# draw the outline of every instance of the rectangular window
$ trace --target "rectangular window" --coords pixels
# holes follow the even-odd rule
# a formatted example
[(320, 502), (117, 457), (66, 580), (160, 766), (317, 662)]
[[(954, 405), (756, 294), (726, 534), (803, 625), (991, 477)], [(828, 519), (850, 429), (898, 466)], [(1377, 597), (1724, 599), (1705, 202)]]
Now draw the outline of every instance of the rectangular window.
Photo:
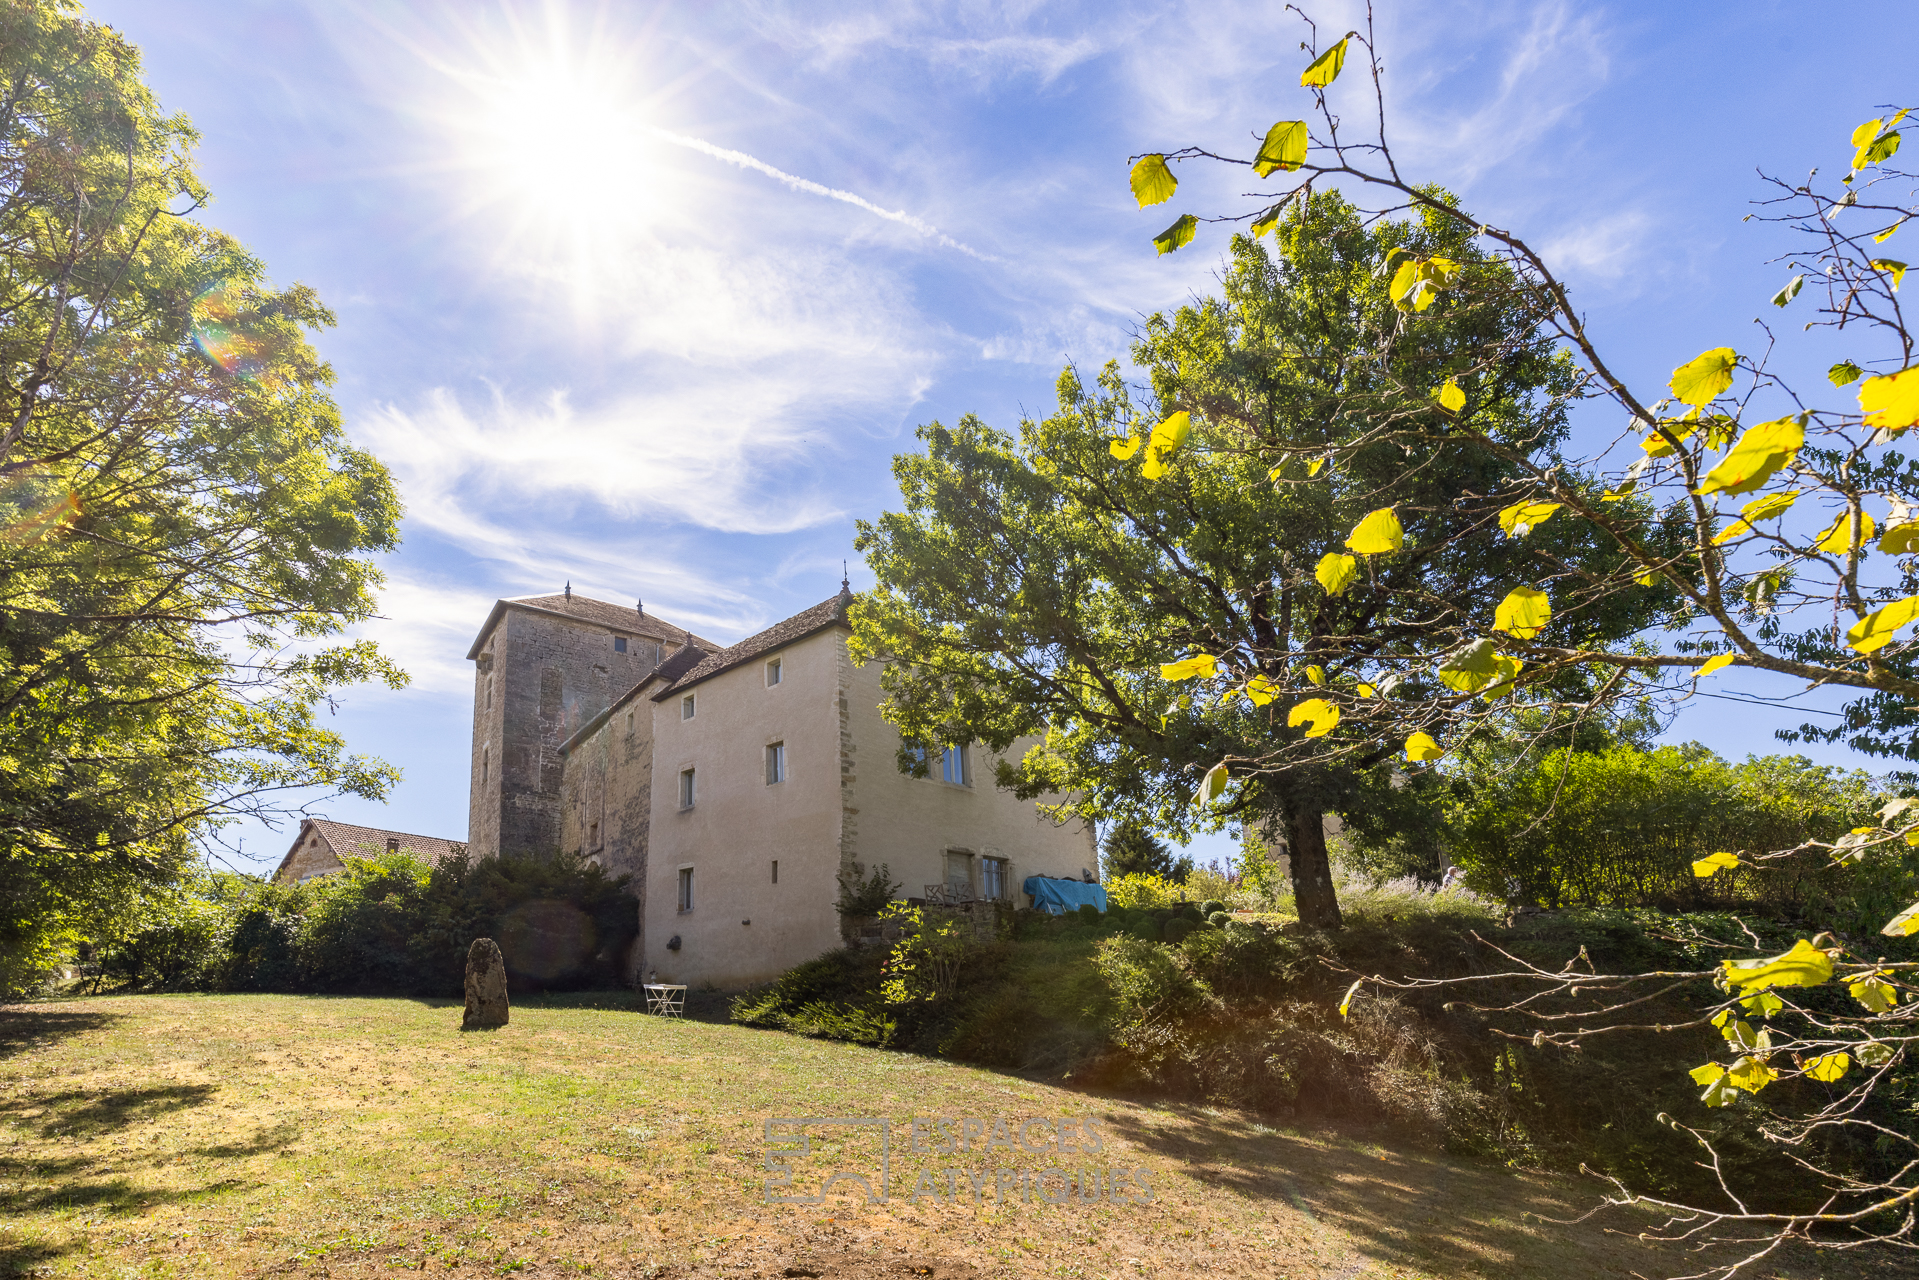
[(768, 687), (780, 684), (782, 676), (782, 659), (776, 658), (766, 663), (766, 683)]
[(946, 747), (942, 753), (941, 768), (941, 781), (970, 787), (972, 781), (968, 765), (967, 748), (963, 745)]
[(948, 850), (945, 855), (945, 882), (949, 891), (962, 899), (971, 897), (972, 886), (972, 858), (967, 852)]
[(692, 911), (694, 903), (693, 892), (693, 868), (681, 868), (678, 874), (678, 911), (683, 914)]
[(635, 727), (635, 712), (629, 711), (626, 721), (626, 731), (629, 737), (633, 734)]
[(614, 651), (620, 653), (627, 653), (627, 638), (623, 636), (616, 636), (614, 639)]
[(483, 748), (482, 759), (482, 780), (483, 784), (488, 781), (489, 773), (489, 748)]
[(765, 780), (768, 785), (784, 782), (786, 776), (786, 768), (784, 743), (769, 744), (765, 749)]
[(926, 768), (928, 756), (927, 748), (923, 745), (916, 743), (907, 743), (903, 748), (908, 761), (916, 776), (926, 776), (922, 771)]
[(779, 864), (778, 860), (771, 860), (771, 883), (778, 884)]
[(1007, 861), (1002, 858), (987, 857), (981, 861), (981, 895), (990, 900), (1002, 900), (1006, 898)]
[(679, 804), (680, 809), (691, 809), (695, 803), (695, 770), (690, 768), (680, 772)]
[(681, 704), (683, 721), (695, 718), (695, 695), (689, 694), (683, 697)]

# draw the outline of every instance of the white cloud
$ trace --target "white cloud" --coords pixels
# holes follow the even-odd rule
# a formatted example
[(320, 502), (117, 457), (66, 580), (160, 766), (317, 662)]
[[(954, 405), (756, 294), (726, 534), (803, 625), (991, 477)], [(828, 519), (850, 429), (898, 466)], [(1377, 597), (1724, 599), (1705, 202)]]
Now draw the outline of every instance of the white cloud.
[(1628, 209), (1584, 223), (1565, 228), (1544, 241), (1541, 247), (1542, 256), (1556, 274), (1569, 275), (1576, 273), (1607, 280), (1618, 280), (1640, 260), (1653, 220), (1641, 211)]

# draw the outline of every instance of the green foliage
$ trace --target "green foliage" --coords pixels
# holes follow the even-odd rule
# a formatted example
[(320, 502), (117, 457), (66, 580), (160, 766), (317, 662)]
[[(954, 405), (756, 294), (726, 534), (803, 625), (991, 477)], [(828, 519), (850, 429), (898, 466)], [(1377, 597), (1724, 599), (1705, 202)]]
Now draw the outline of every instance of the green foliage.
[(889, 925), (897, 928), (900, 936), (886, 955), (881, 989), (889, 1005), (934, 1001), (952, 995), (962, 963), (973, 948), (968, 924), (952, 912), (912, 906), (904, 902), (891, 902), (879, 913), (883, 929)]
[(193, 843), (237, 815), (274, 811), (289, 788), (383, 796), (398, 774), (384, 763), (352, 756), (315, 713), (333, 689), (364, 680), (405, 681), (369, 642), (326, 643), (376, 612), (377, 556), (397, 545), (400, 504), (385, 468), (348, 442), (326, 388), (333, 376), (306, 339), (333, 319), (307, 287), (273, 288), (262, 264), (233, 239), (195, 220), (208, 195), (190, 165), (195, 135), (184, 117), (164, 116), (140, 78), (138, 52), (112, 29), (87, 22), (59, 0), (17, 0), (0, 14), (0, 468), (0, 853), (0, 980), (13, 986), (61, 946), (102, 933), (193, 864)]
[[(1476, 888), (1500, 897), (1540, 906), (1701, 906), (1714, 901), (1756, 902), (1776, 911), (1817, 907), (1829, 921), (1831, 907), (1859, 881), (1821, 848), (1700, 879), (1691, 863), (1719, 850), (1750, 855), (1796, 848), (1807, 841), (1835, 841), (1856, 826), (1876, 823), (1875, 811), (1883, 802), (1867, 774), (1814, 765), (1803, 757), (1754, 757), (1734, 766), (1696, 744), (1645, 749), (1623, 744), (1598, 751), (1563, 749), (1547, 754), (1534, 766), (1472, 781), (1450, 808), (1449, 849)], [(1899, 864), (1919, 872), (1913, 856), (1884, 847), (1872, 857), (1866, 888)]]
[(868, 918), (876, 916), (892, 901), (901, 884), (891, 879), (889, 866), (883, 863), (869, 874), (862, 863), (855, 862), (838, 872), (839, 893), (835, 903), (837, 912), (844, 918)]
[(343, 871), (292, 887), (226, 874), (199, 877), (177, 888), (152, 892), (125, 929), (99, 947), (104, 977), (139, 988), (231, 991), (393, 992), (452, 996), (462, 990), (466, 952), (474, 937), (491, 936), (499, 943), (516, 989), (568, 989), (619, 984), (627, 951), (637, 933), (637, 902), (622, 879), (611, 879), (597, 866), (574, 859), (501, 858), (473, 861), (463, 855), (430, 867), (406, 854), (385, 854), (369, 859), (350, 859)]
[(1190, 857), (1174, 858), (1166, 844), (1155, 837), (1145, 824), (1130, 817), (1115, 824), (1108, 834), (1103, 846), (1104, 878), (1110, 880), (1134, 874), (1152, 875), (1183, 882), (1194, 868)]
[(1108, 882), (1106, 886), (1109, 910), (1151, 909), (1169, 907), (1183, 900), (1184, 890), (1182, 885), (1158, 875), (1148, 874), (1130, 874)]
[[(1397, 756), (1410, 703), (1425, 706), (1430, 691), (1411, 681), (1391, 696), (1352, 698), (1357, 683), (1400, 668), (1398, 653), (1471, 641), (1483, 626), (1470, 603), (1520, 584), (1545, 554), (1572, 564), (1619, 555), (1547, 523), (1522, 542), (1498, 536), (1492, 505), (1455, 502), (1460, 489), (1489, 493), (1525, 458), (1551, 460), (1563, 436), (1572, 368), (1526, 311), (1499, 302), (1502, 273), (1469, 231), (1445, 216), (1367, 223), (1335, 193), (1298, 200), (1274, 230), (1275, 249), (1237, 237), (1220, 296), (1148, 318), (1132, 356), (1149, 384), (1144, 395), (1111, 364), (1092, 380), (1064, 370), (1055, 412), (1008, 435), (972, 418), (920, 428), (924, 451), (895, 459), (904, 508), (860, 527), (858, 542), (879, 583), (853, 611), (859, 655), (887, 655), (885, 712), (910, 740), (981, 740), (999, 752), (1030, 736), (1041, 743), (1003, 763), (997, 782), (1028, 798), (1067, 795), (1080, 818), (1136, 820), (1174, 838), (1230, 821), (1280, 821), (1304, 833), (1353, 803), (1355, 781)], [(1419, 341), (1409, 343), (1380, 269), (1393, 252), (1453, 262), (1487, 284), (1479, 302), (1435, 308)], [(1473, 440), (1434, 415), (1426, 391), (1489, 343), (1511, 355), (1475, 383)], [(1661, 602), (1657, 589), (1554, 622), (1573, 644), (1599, 643), (1643, 626)], [(1420, 466), (1356, 433), (1343, 407), (1359, 399), (1420, 418)], [(1350, 584), (1333, 596), (1314, 579), (1315, 564), (1367, 520), (1394, 533)], [(1338, 923), (1314, 842), (1294, 839), (1293, 873), (1311, 892), (1301, 911), (1324, 924)], [(1235, 781), (1216, 804), (1193, 805), (1203, 778)], [(1298, 709), (1317, 706), (1310, 735), (1295, 727)]]

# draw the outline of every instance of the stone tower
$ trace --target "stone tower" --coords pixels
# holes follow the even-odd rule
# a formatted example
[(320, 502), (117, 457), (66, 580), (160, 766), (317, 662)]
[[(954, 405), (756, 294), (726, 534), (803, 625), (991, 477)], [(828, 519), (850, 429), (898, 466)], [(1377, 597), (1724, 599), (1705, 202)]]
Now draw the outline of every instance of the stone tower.
[(635, 685), (668, 656), (690, 644), (712, 653), (720, 648), (635, 607), (623, 607), (573, 594), (569, 586), (564, 594), (497, 600), (467, 656), (476, 663), (468, 844), (474, 858), (495, 857), (502, 851), (550, 855), (560, 847), (561, 746), (574, 731)]

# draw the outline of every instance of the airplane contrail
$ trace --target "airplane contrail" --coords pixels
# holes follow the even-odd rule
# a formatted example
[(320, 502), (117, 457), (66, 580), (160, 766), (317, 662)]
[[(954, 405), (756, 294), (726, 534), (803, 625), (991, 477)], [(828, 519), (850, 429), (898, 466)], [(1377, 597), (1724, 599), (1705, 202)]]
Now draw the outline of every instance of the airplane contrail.
[(952, 238), (925, 221), (901, 210), (887, 210), (854, 193), (836, 189), (785, 172), (750, 155), (655, 127), (650, 131), (660, 139), (766, 175), (794, 189), (850, 204), (880, 217), (908, 227), (922, 235), (982, 261), (998, 261)]

